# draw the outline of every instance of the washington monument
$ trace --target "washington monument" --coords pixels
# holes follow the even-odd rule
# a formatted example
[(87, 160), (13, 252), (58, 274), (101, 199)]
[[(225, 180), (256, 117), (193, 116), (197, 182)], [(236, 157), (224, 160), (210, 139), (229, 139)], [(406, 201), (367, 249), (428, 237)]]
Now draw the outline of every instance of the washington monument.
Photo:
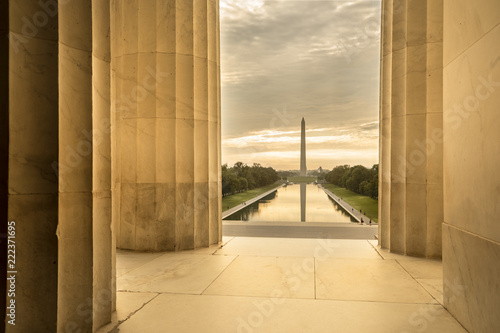
[(307, 176), (306, 157), (306, 151), (305, 132), (305, 122), (304, 118), (302, 118), (301, 125), (301, 149), (300, 168), (300, 176)]

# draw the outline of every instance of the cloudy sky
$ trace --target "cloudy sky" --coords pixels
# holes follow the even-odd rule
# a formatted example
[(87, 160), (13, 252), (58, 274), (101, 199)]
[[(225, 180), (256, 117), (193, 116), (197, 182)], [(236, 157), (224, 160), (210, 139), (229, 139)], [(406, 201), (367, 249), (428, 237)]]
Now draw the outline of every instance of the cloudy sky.
[(322, 166), (325, 170), (341, 164), (361, 164), (369, 167), (378, 162), (378, 127), (380, 32), (380, 0), (333, 1), (289, 0), (220, 0), (221, 15), (222, 121), (222, 162), (231, 165), (238, 161), (250, 164), (255, 162), (281, 170), (299, 169), (300, 143), (300, 123), (303, 116), (306, 120), (307, 164), (309, 171)]

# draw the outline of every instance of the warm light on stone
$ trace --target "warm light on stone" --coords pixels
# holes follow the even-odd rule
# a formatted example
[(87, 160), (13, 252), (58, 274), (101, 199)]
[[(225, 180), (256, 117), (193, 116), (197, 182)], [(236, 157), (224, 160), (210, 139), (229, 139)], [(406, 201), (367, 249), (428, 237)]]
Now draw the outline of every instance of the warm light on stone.
[[(123, 320), (143, 307), (159, 321), (143, 323), (138, 315), (124, 325), (166, 330), (172, 327), (153, 327), (158, 322), (170, 323), (180, 320), (195, 333), (215, 322), (221, 325), (248, 312), (245, 296), (279, 299), (286, 294), (311, 298), (291, 301), (285, 305), (280, 327), (303, 330), (315, 314), (328, 329), (342, 321), (341, 331), (365, 331), (389, 321), (394, 327), (416, 329), (411, 321), (425, 303), (437, 311), (424, 323), (461, 331), (456, 319), (470, 332), (499, 332), (500, 217), (500, 116), (500, 2), (496, 0), (383, 0), (380, 112), (379, 245), (365, 241), (301, 239), (237, 239), (222, 248), (210, 246), (222, 240), (220, 160), (221, 152), (219, 0), (102, 0), (44, 1), (10, 0), (0, 5), (0, 31), (2, 35), (0, 65), (2, 72), (0, 130), (1, 213), (3, 221), (16, 221), (16, 326), (7, 324), (5, 332), (95, 332), (114, 317)], [(159, 293), (181, 292), (185, 294), (120, 295), (135, 303), (127, 314), (112, 315), (116, 308), (116, 276), (121, 287), (141, 292), (148, 291), (145, 280)], [(282, 279), (300, 264), (309, 271), (296, 291)], [(301, 173), (305, 176), (305, 120), (301, 123)], [(125, 267), (116, 267), (116, 248), (149, 252), (118, 251)], [(345, 320), (355, 313), (369, 318), (367, 322)], [(194, 254), (151, 253), (197, 249)], [(442, 263), (409, 257), (443, 258)], [(275, 284), (284, 288), (285, 294), (276, 295)], [(277, 327), (271, 318), (267, 325), (273, 333)], [(228, 294), (224, 281), (231, 281), (232, 294)], [(330, 314), (340, 314), (341, 320), (331, 320)], [(325, 250), (332, 259), (317, 256)], [(175, 256), (179, 266), (169, 266)], [(332, 247), (318, 247), (323, 241)], [(256, 275), (256, 268), (268, 275)], [(202, 295), (205, 290), (218, 296)], [(434, 286), (444, 286), (443, 294)]]
[[(218, 15), (217, 1), (165, 1), (141, 0), (135, 5), (118, 1), (114, 2), (113, 68), (115, 79), (114, 119), (116, 132), (114, 206), (117, 246), (124, 249), (156, 251), (192, 249), (218, 243), (221, 236), (221, 217), (219, 200), (220, 140), (219, 62)], [(138, 23), (130, 25), (131, 16)]]
[(442, 126), (442, 21), (433, 19), (442, 12), (442, 1), (434, 0), (413, 2), (398, 0), (388, 0), (383, 2), (381, 77), (380, 142), (379, 213), (380, 226), (379, 233), (381, 246), (394, 252), (418, 256), (436, 258), (441, 257), (441, 225), (443, 218), (442, 154), (443, 149)]

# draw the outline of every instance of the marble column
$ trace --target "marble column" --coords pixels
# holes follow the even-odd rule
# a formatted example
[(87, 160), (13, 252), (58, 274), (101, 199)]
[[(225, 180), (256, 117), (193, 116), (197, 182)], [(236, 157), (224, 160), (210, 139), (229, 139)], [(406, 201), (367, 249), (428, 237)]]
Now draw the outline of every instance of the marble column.
[[(8, 23), (9, 27), (9, 40), (3, 33), (2, 50), (2, 66), (6, 65), (4, 56), (9, 58), (9, 72), (2, 71), (2, 81), (8, 80), (8, 85), (2, 85), (2, 99), (3, 107), (8, 100), (8, 108), (2, 109), (2, 121), (8, 112), (8, 123), (0, 122), (3, 129), (8, 124), (9, 145), (8, 160), (8, 210), (6, 219), (1, 222), (15, 221), (16, 260), (15, 264), (16, 278), (16, 325), (4, 324), (7, 332), (56, 332), (58, 265), (57, 259), (58, 247), (56, 232), (58, 220), (58, 180), (57, 176), (58, 142), (58, 27), (57, 8), (36, 1), (20, 0), (2, 1), (2, 25)], [(4, 94), (8, 88), (8, 98)]]
[(93, 118), (92, 97), (93, 93), (92, 66), (92, 0), (80, 0), (59, 3), (59, 166), (59, 222), (57, 234), (59, 240), (58, 331), (69, 331), (92, 332), (93, 306), (93, 161)]
[(110, 85), (111, 77), (110, 68), (111, 56), (110, 33), (110, 1), (102, 0), (92, 0), (92, 36), (93, 48), (92, 59), (93, 77), (92, 84), (93, 88), (92, 95), (93, 106), (92, 110), (93, 170), (93, 222), (92, 226), (93, 244), (93, 323), (94, 329), (100, 327), (109, 322), (112, 313), (115, 307), (116, 290), (115, 283), (115, 250), (116, 246), (113, 240), (112, 233), (111, 217), (112, 213), (111, 206), (111, 131), (110, 96)]
[(444, 195), (443, 254), (444, 300), (446, 308), (470, 332), (500, 332), (500, 321), (498, 317), (500, 310), (500, 231), (498, 218), (500, 214), (500, 174), (498, 168), (500, 164), (500, 116), (499, 112), (500, 98), (500, 1), (488, 0), (476, 2), (444, 0), (444, 136), (445, 140), (444, 163)]
[(383, 7), (381, 75), (380, 172), (380, 190), (379, 213), (380, 229), (379, 233), (381, 246), (395, 252), (416, 256), (433, 257), (441, 257), (441, 226), (443, 215), (442, 156), (443, 152), (442, 119), (442, 1), (430, 1), (384, 0)]
[(379, 158), (379, 207), (380, 216), (379, 217), (379, 241), (382, 248), (390, 248), (390, 232), (389, 223), (385, 224), (384, 221), (390, 221), (391, 185), (390, 163), (391, 159), (391, 105), (392, 83), (392, 16), (393, 0), (385, 0), (382, 4), (382, 23), (380, 67), (381, 71), (380, 75), (381, 79), (380, 86), (380, 113)]
[(113, 40), (114, 114), (117, 134), (116, 143), (116, 178), (113, 186), (114, 216), (119, 223), (116, 230), (118, 248), (157, 251), (191, 249), (218, 243), (221, 239), (220, 164), (220, 128), (219, 35), (218, 0), (161, 1), (151, 0), (137, 0), (130, 2), (114, 2), (115, 17), (112, 32)]

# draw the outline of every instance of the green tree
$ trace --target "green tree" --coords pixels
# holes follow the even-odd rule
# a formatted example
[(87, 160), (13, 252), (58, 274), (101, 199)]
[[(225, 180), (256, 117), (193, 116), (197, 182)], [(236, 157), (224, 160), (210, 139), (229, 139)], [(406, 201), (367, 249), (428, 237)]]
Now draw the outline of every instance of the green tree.
[(359, 165), (351, 167), (347, 165), (338, 166), (324, 176), (327, 182), (346, 188), (354, 192), (372, 197), (373, 198), (378, 198), (378, 173), (379, 165), (375, 164), (369, 169), (363, 166)]
[(346, 180), (346, 188), (352, 191), (359, 193), (360, 189), (360, 184), (364, 181), (370, 181), (372, 177), (370, 170), (365, 167), (361, 165), (358, 165), (350, 169), (351, 173), (350, 171), (348, 178)]
[(248, 182), (246, 178), (240, 177), (238, 178), (239, 186), (239, 191), (244, 191), (248, 189)]
[(274, 183), (279, 179), (277, 172), (271, 167), (264, 168), (261, 164), (255, 163), (250, 167), (242, 162), (236, 162), (231, 168), (226, 164), (222, 165), (221, 169), (222, 187), (222, 194), (223, 196), (246, 190), (264, 186)]
[(350, 169), (349, 165), (341, 165), (343, 166), (338, 166), (332, 169), (332, 171), (328, 172), (325, 176), (325, 180), (330, 183), (334, 184), (338, 186), (345, 186), (343, 183), (343, 178), (345, 173)]

